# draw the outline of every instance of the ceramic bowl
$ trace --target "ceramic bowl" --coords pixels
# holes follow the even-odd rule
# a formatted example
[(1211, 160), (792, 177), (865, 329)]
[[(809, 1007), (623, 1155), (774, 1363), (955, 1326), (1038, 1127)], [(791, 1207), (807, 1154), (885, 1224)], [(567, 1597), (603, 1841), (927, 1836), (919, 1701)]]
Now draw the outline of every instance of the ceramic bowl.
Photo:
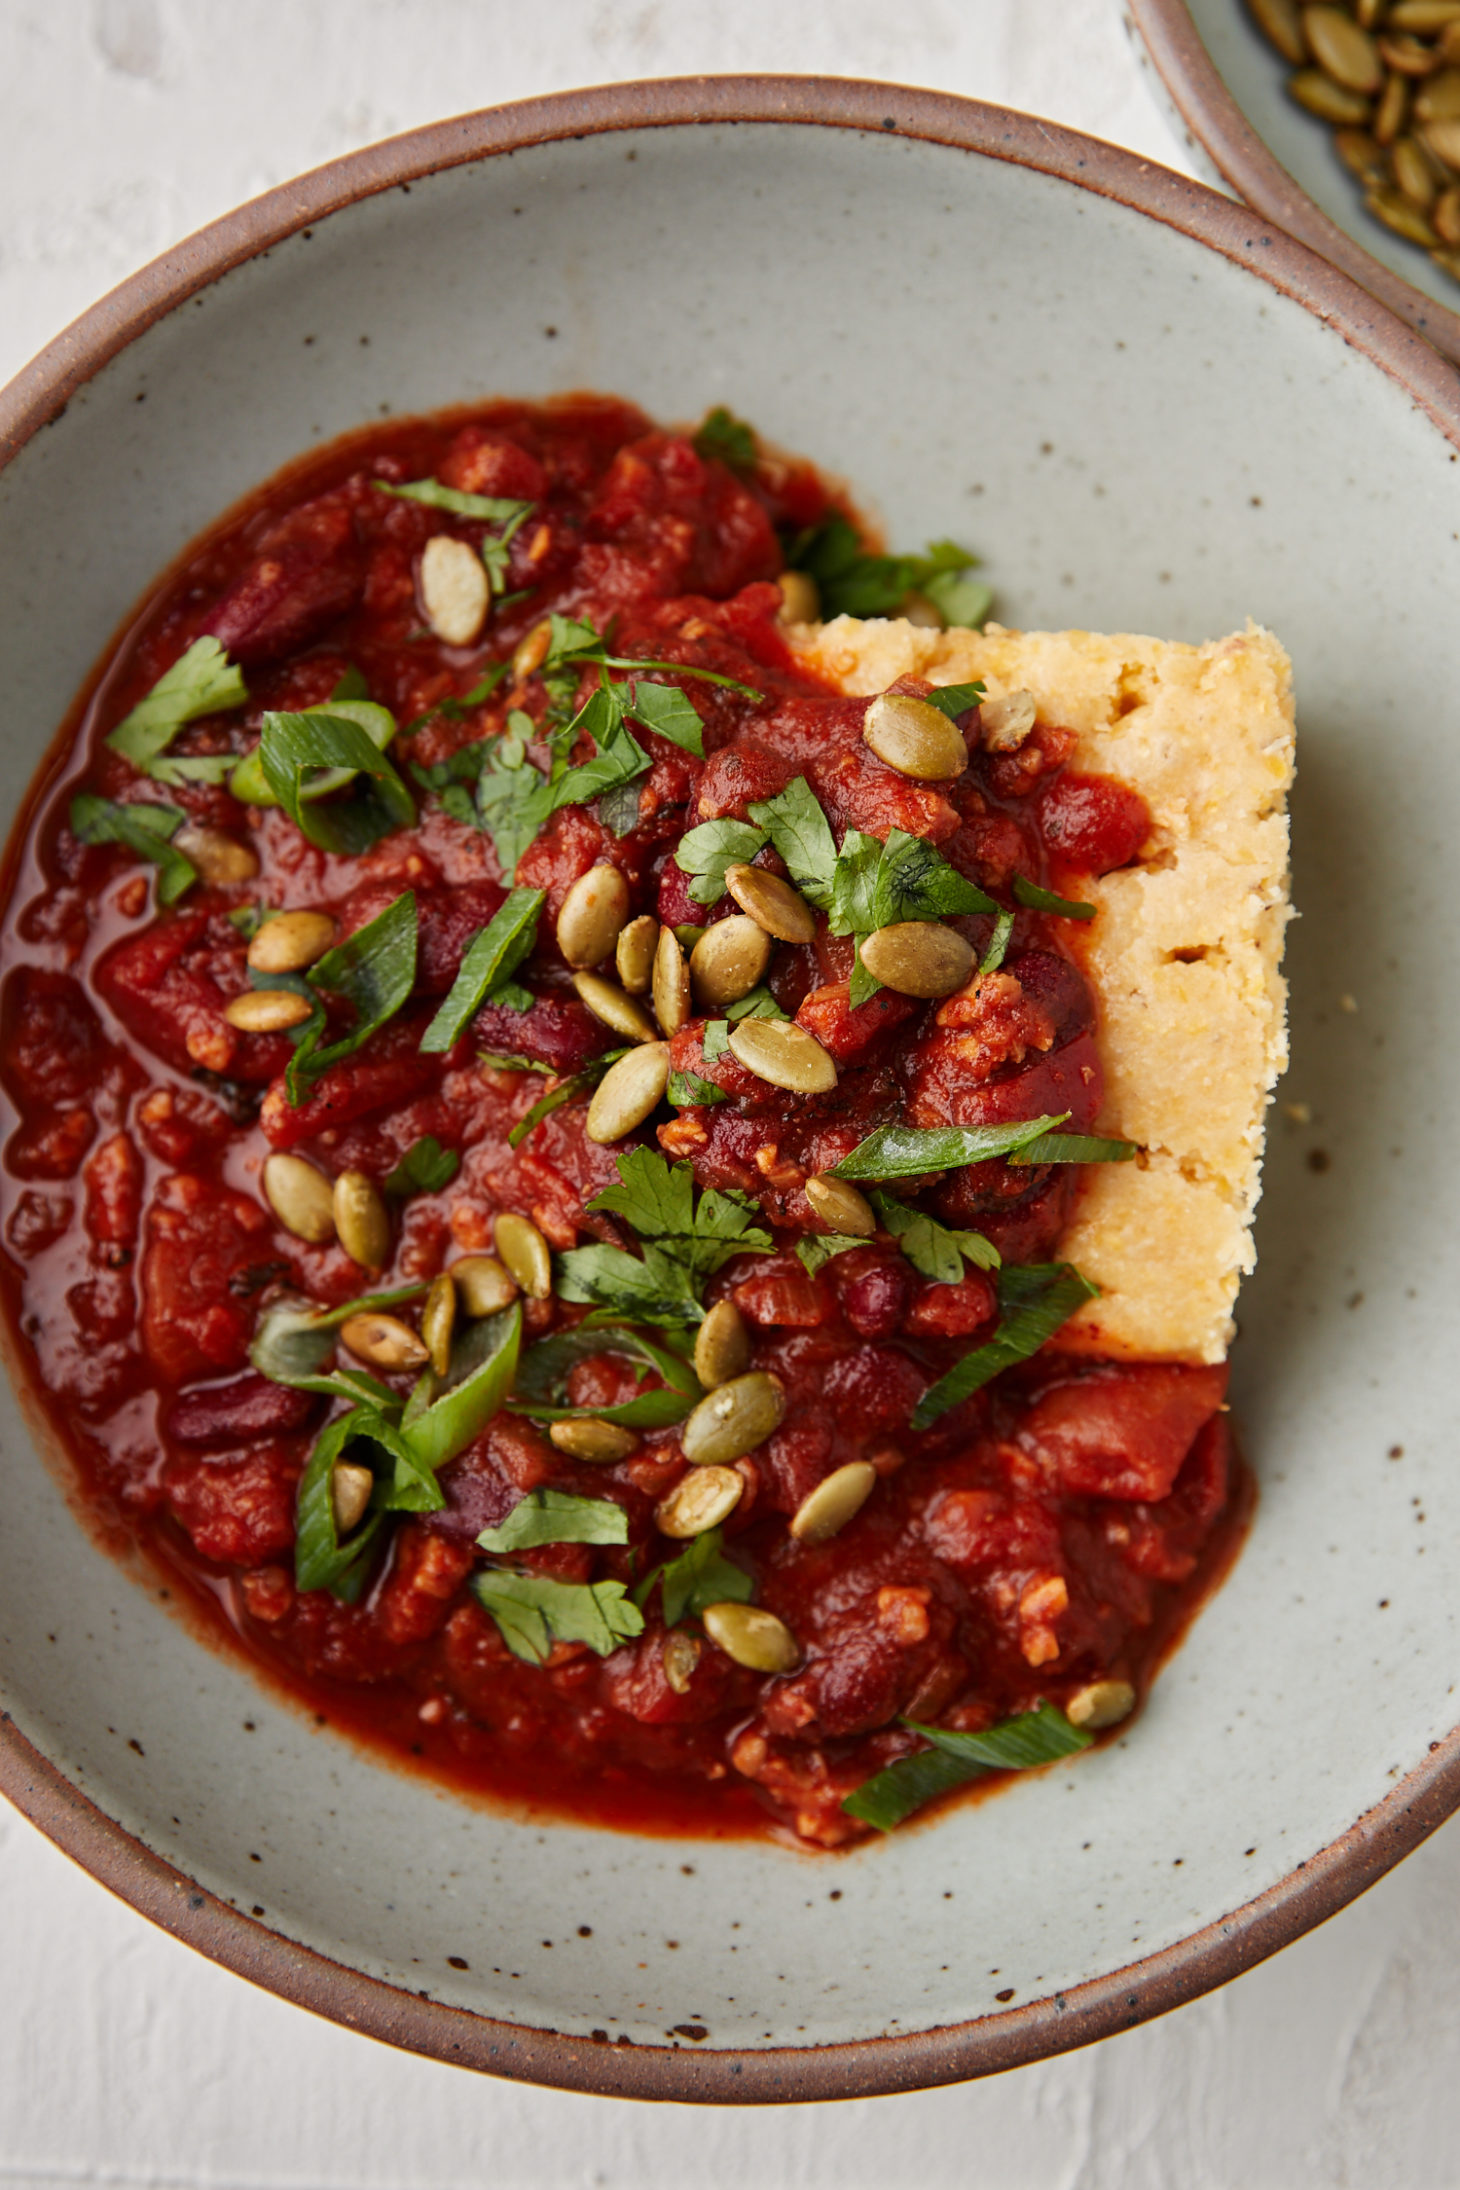
[(1451, 358), (1460, 360), (1460, 285), (1431, 262), (1425, 250), (1398, 237), (1368, 212), (1357, 184), (1337, 156), (1329, 127), (1297, 106), (1284, 90), (1290, 67), (1257, 27), (1243, 0), (1125, 0), (1125, 18), (1140, 53), (1152, 64), (1170, 116), (1199, 170), (1229, 187), (1271, 222), (1304, 241), (1361, 283)]
[(364, 152), (246, 207), (133, 279), (65, 334), (0, 399), (0, 642), (8, 699), (0, 794), (12, 812), (80, 680), (145, 583), (216, 513), (298, 451), (370, 418), (506, 393), (616, 389), (668, 420), (726, 401), (776, 441), (852, 478), (898, 542), (951, 532), (984, 550), (1006, 622), (1208, 637), (1260, 616), (1293, 650), (1302, 705), (1289, 1096), (1312, 1107), (1311, 1126), (1276, 1113), (1257, 1274), (1244, 1295), (1234, 1394), (1262, 1495), (1248, 1547), (1124, 1737), (1082, 1760), (837, 1858), (762, 1843), (658, 1840), (510, 1817), (372, 1761), (216, 1654), (82, 1528), (9, 1393), (0, 1403), (0, 1781), (39, 1826), (135, 1906), (239, 1972), (357, 2029), (469, 2066), (599, 2092), (720, 2101), (866, 2094), (968, 2077), (1107, 2034), (1216, 1984), (1341, 1906), (1460, 1802), (1456, 1632), (1460, 1611), (1460, 1479), (1453, 1465), (1453, 1302), (1460, 1287), (1460, 1179), (1444, 1129), (1457, 1043), (1452, 839), (1460, 809), (1460, 386), (1432, 350), (1325, 262), (1205, 188), (1038, 121), (925, 93), (829, 81), (723, 79), (620, 87), (470, 117)]

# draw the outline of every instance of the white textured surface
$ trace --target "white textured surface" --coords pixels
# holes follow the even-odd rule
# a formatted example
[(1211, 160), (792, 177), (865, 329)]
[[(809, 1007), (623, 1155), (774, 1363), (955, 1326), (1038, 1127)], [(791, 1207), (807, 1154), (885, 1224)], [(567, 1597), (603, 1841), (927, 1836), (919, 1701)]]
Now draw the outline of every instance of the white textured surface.
[[(1352, 1912), (1224, 1993), (1105, 2047), (977, 2087), (828, 2109), (754, 2115), (637, 2108), (476, 2081), (315, 2023), (178, 1948), (107, 1897), (8, 1812), (0, 1828), (0, 2183), (261, 2186), (636, 2185), (954, 2185), (1020, 2190), (1278, 2190), (1304, 2183), (1424, 2190), (1460, 2180), (1444, 2139), (1460, 1997), (1447, 1919), (1460, 1836), (1442, 1835)], [(552, 0), (525, 20), (496, 0), (53, 0), (4, 0), (0, 8), (0, 378), (133, 265), (245, 196), (352, 145), (470, 106), (617, 76), (740, 68), (793, 68), (898, 77), (1022, 104), (1168, 159), (1175, 157), (1121, 39), (1113, 0), (799, 0), (737, 0), (733, 8)]]

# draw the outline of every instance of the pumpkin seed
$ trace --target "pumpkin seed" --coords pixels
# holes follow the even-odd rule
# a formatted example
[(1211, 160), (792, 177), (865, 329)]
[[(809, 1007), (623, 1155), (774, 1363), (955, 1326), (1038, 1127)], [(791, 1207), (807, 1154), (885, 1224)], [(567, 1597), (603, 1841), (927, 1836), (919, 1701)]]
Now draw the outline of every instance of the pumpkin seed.
[(1389, 23), (1393, 29), (1425, 33), (1441, 32), (1452, 24), (1460, 23), (1460, 0), (1397, 0), (1389, 12)]
[(1423, 212), (1427, 212), (1434, 201), (1437, 187), (1431, 163), (1413, 137), (1399, 139), (1393, 149), (1392, 160), (1394, 179), (1403, 196)]
[(692, 1411), (681, 1426), (680, 1436), (685, 1456), (694, 1465), (725, 1465), (750, 1453), (773, 1433), (784, 1417), (786, 1406), (784, 1389), (778, 1380), (764, 1371), (752, 1371), (736, 1377), (712, 1390)]
[(691, 953), (706, 931), (705, 924), (681, 923), (674, 926), (673, 932), (682, 949), (687, 953)]
[(511, 656), (511, 670), (514, 681), (520, 684), (535, 674), (545, 659), (551, 644), (551, 622), (543, 618), (518, 643)]
[(477, 1254), (463, 1257), (450, 1266), (447, 1274), (452, 1281), (462, 1312), (469, 1318), (477, 1320), (502, 1312), (516, 1298), (518, 1290), (516, 1281), (500, 1261), (491, 1255)]
[(555, 929), (558, 947), (570, 968), (589, 969), (598, 966), (613, 953), (628, 914), (629, 892), (626, 880), (616, 867), (601, 864), (578, 878), (565, 896)]
[(725, 1297), (706, 1311), (697, 1333), (693, 1353), (693, 1366), (700, 1383), (708, 1390), (724, 1385), (748, 1370), (751, 1357), (750, 1337), (744, 1318), (732, 1300)]
[(626, 1427), (595, 1418), (582, 1417), (553, 1423), (548, 1432), (550, 1440), (557, 1449), (582, 1462), (593, 1464), (616, 1464), (635, 1450), (638, 1443), (636, 1435)]
[(543, 1300), (551, 1297), (552, 1283), (551, 1255), (545, 1235), (533, 1221), (515, 1212), (502, 1212), (495, 1220), (495, 1242), (501, 1261), (529, 1299)]
[(580, 998), (599, 1021), (631, 1042), (652, 1042), (655, 1038), (655, 1028), (643, 1008), (621, 988), (594, 972), (580, 971), (573, 974), (573, 985)]
[(876, 1470), (866, 1461), (853, 1461), (839, 1468), (826, 1478), (800, 1503), (789, 1523), (790, 1532), (798, 1542), (813, 1546), (828, 1542), (852, 1520), (875, 1488), (877, 1480)]
[(265, 1161), (262, 1173), (264, 1195), (277, 1218), (289, 1232), (311, 1244), (322, 1244), (332, 1239), (335, 1231), (334, 1200), (332, 1184), (313, 1164), (291, 1153), (273, 1153)]
[(666, 1635), (661, 1652), (661, 1663), (667, 1685), (676, 1695), (687, 1694), (702, 1653), (702, 1647), (698, 1638), (681, 1628), (676, 1628)]
[(424, 1366), (430, 1357), (427, 1347), (412, 1329), (400, 1319), (384, 1313), (363, 1313), (348, 1318), (340, 1327), (340, 1340), (349, 1352), (369, 1365), (387, 1370), (415, 1369)]
[(780, 1619), (765, 1609), (731, 1601), (705, 1607), (702, 1617), (705, 1630), (721, 1650), (735, 1662), (751, 1670), (769, 1674), (788, 1673), (800, 1662), (800, 1649), (793, 1634)]
[(1315, 68), (1296, 71), (1288, 80), (1288, 89), (1292, 97), (1309, 112), (1330, 123), (1349, 125), (1363, 125), (1370, 119), (1371, 105), (1368, 99), (1341, 86)]
[(1420, 78), (1432, 73), (1439, 64), (1439, 56), (1436, 50), (1408, 33), (1397, 37), (1379, 38), (1378, 50), (1386, 66), (1395, 73)]
[(646, 993), (651, 985), (654, 957), (660, 925), (652, 914), (644, 914), (629, 922), (619, 933), (615, 950), (615, 963), (621, 986), (632, 995)]
[(681, 1540), (690, 1539), (720, 1525), (737, 1506), (745, 1489), (745, 1479), (735, 1468), (715, 1465), (694, 1468), (659, 1502), (655, 1510), (655, 1524), (664, 1535)]
[(1424, 129), (1423, 140), (1430, 152), (1449, 169), (1460, 172), (1460, 117), (1432, 121)]
[(585, 1125), (586, 1137), (601, 1145), (615, 1142), (641, 1125), (665, 1096), (670, 1072), (670, 1049), (667, 1042), (647, 1042), (633, 1049), (609, 1068), (590, 1099)]
[(457, 1312), (457, 1289), (450, 1272), (441, 1272), (431, 1283), (421, 1312), (420, 1333), (433, 1369), (438, 1376), (445, 1377), (449, 1371), (451, 1346)]
[(861, 960), (868, 973), (885, 986), (903, 995), (930, 999), (949, 995), (967, 983), (976, 959), (971, 945), (954, 929), (936, 921), (910, 921), (891, 924), (867, 937), (861, 945)]
[(803, 1191), (815, 1214), (831, 1231), (866, 1238), (873, 1237), (877, 1229), (877, 1220), (869, 1202), (859, 1190), (848, 1182), (824, 1174), (808, 1177)]
[(189, 859), (207, 885), (226, 888), (255, 879), (260, 870), (260, 862), (253, 848), (223, 830), (207, 826), (189, 824), (178, 830), (172, 839), (173, 846)]
[(1097, 1731), (1119, 1722), (1129, 1715), (1135, 1704), (1135, 1690), (1129, 1682), (1116, 1679), (1105, 1679), (1089, 1683), (1076, 1691), (1065, 1705), (1066, 1715), (1075, 1726)]
[(1453, 119), (1460, 116), (1460, 69), (1447, 68), (1423, 84), (1414, 99), (1414, 112), (1417, 119), (1426, 122)]
[(374, 1488), (374, 1476), (368, 1467), (342, 1460), (335, 1463), (331, 1476), (331, 1501), (337, 1534), (348, 1537), (364, 1517)]
[(330, 914), (312, 910), (296, 910), (277, 914), (263, 923), (248, 946), (247, 963), (253, 970), (261, 972), (300, 972), (315, 964), (332, 946), (338, 924)]
[(231, 1000), (222, 1014), (227, 1023), (243, 1032), (277, 1032), (302, 1024), (311, 1014), (313, 1007), (308, 999), (290, 990), (250, 990)]
[(1373, 137), (1364, 131), (1349, 129), (1338, 129), (1334, 136), (1335, 147), (1344, 163), (1362, 183), (1373, 183), (1381, 181), (1386, 171), (1384, 152)]
[(1453, 248), (1460, 247), (1460, 186), (1452, 185), (1440, 195), (1430, 213), (1431, 223), (1442, 242)]
[(691, 977), (683, 949), (673, 931), (667, 925), (659, 930), (653, 962), (651, 981), (654, 1012), (665, 1035), (673, 1037), (687, 1024), (692, 1012)]
[(820, 617), (820, 597), (815, 581), (806, 572), (789, 570), (782, 573), (777, 581), (782, 597), (778, 620), (784, 623), (806, 623), (818, 621)]
[(1396, 192), (1379, 188), (1366, 194), (1366, 205), (1384, 225), (1407, 240), (1432, 247), (1437, 239), (1425, 216), (1405, 198)]
[(419, 567), (420, 592), (426, 618), (436, 636), (449, 646), (468, 646), (477, 638), (486, 616), (490, 598), (488, 576), (480, 555), (461, 539), (438, 533), (427, 542)]
[(697, 1000), (708, 1010), (738, 1001), (759, 984), (769, 963), (772, 945), (768, 932), (755, 920), (740, 912), (721, 920), (708, 929), (691, 954), (689, 969)]
[(1033, 694), (1023, 688), (983, 702), (979, 711), (982, 742), (988, 750), (1003, 752), (1018, 749), (1035, 726), (1037, 707)]
[(1287, 60), (1297, 66), (1309, 58), (1297, 0), (1248, 0), (1252, 13), (1268, 39)]
[(789, 1092), (812, 1094), (828, 1092), (837, 1085), (837, 1068), (831, 1056), (808, 1032), (792, 1022), (748, 1018), (735, 1026), (728, 1037), (727, 1047), (743, 1066), (765, 1082)]
[(1383, 80), (1383, 68), (1373, 39), (1346, 11), (1334, 5), (1308, 5), (1302, 10), (1302, 26), (1314, 59), (1327, 76), (1350, 91), (1369, 96), (1379, 90)]
[(768, 870), (744, 863), (735, 863), (725, 868), (725, 887), (742, 912), (773, 938), (793, 944), (811, 943), (815, 936), (815, 916), (809, 904), (791, 884)]
[(380, 1191), (367, 1176), (356, 1170), (347, 1170), (336, 1178), (334, 1190), (334, 1218), (340, 1243), (351, 1258), (366, 1270), (382, 1269), (390, 1259), (391, 1243), (389, 1214)]
[(1389, 78), (1376, 108), (1372, 125), (1372, 134), (1376, 143), (1382, 147), (1390, 146), (1405, 127), (1408, 119), (1410, 99), (1409, 85), (1405, 79), (1396, 75)]
[(880, 760), (904, 776), (921, 781), (946, 781), (963, 774), (968, 764), (966, 743), (953, 721), (934, 706), (915, 696), (885, 693), (871, 700), (864, 722), (863, 738)]

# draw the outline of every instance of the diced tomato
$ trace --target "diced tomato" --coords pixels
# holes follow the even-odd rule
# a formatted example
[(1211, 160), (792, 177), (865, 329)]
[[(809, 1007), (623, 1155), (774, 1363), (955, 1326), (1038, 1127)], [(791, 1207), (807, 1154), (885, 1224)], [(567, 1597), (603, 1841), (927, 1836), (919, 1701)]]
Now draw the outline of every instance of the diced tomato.
[(269, 661), (308, 641), (354, 606), (363, 584), (363, 564), (348, 503), (327, 495), (294, 510), (265, 535), (256, 558), (215, 605), (206, 627), (236, 660), (245, 665)]
[(1046, 1460), (1066, 1492), (1151, 1502), (1167, 1497), (1198, 1432), (1220, 1405), (1227, 1382), (1226, 1366), (1192, 1367), (1141, 1364), (1128, 1366), (1106, 1365), (1048, 1390), (1035, 1402), (1021, 1425), (1020, 1440)]
[(267, 1262), (273, 1241), (273, 1222), (261, 1205), (204, 1176), (179, 1173), (161, 1181), (149, 1208), (141, 1275), (144, 1345), (154, 1365), (173, 1385), (228, 1374), (243, 1367), (254, 1324), (254, 1310), (246, 1288), (237, 1291), (231, 1284)]

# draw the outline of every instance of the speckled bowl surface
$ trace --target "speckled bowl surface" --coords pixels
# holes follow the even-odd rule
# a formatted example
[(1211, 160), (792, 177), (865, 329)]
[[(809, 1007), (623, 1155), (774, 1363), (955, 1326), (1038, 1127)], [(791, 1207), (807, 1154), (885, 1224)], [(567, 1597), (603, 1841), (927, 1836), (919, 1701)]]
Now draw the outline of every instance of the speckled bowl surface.
[(1295, 104), (1284, 89), (1291, 67), (1257, 28), (1243, 0), (1124, 0), (1126, 24), (1155, 71), (1169, 114), (1199, 169), (1232, 189), (1263, 216), (1318, 251), (1361, 283), (1453, 359), (1460, 359), (1460, 284), (1433, 264), (1425, 250), (1392, 233), (1367, 210), (1359, 186), (1337, 156), (1330, 127)]
[(985, 551), (1005, 621), (1206, 638), (1260, 617), (1291, 647), (1300, 697), (1292, 1097), (1312, 1106), (1311, 1127), (1277, 1120), (1234, 1388), (1262, 1498), (1248, 1548), (1122, 1740), (983, 1802), (835, 1858), (759, 1843), (671, 1842), (511, 1818), (365, 1757), (215, 1653), (80, 1526), (7, 1389), (0, 1405), (0, 1785), (105, 1882), (211, 1955), (344, 2023), (483, 2069), (638, 2096), (781, 2099), (903, 2088), (991, 2070), (1117, 2029), (1222, 1979), (1336, 1908), (1456, 1806), (1460, 1487), (1453, 1462), (1453, 1302), (1460, 1287), (1460, 1183), (1443, 1131), (1456, 1057), (1453, 838), (1460, 807), (1460, 390), (1429, 348), (1330, 268), (1227, 201), (1117, 151), (1001, 111), (875, 85), (728, 79), (619, 88), (465, 119), (350, 159), (231, 217), (106, 299), (0, 399), (0, 645), (8, 700), (0, 788), (12, 812), (80, 680), (139, 590), (220, 509), (301, 449), (373, 417), (506, 393), (615, 389), (670, 420), (727, 401), (774, 439), (851, 478), (899, 542), (951, 532)]

